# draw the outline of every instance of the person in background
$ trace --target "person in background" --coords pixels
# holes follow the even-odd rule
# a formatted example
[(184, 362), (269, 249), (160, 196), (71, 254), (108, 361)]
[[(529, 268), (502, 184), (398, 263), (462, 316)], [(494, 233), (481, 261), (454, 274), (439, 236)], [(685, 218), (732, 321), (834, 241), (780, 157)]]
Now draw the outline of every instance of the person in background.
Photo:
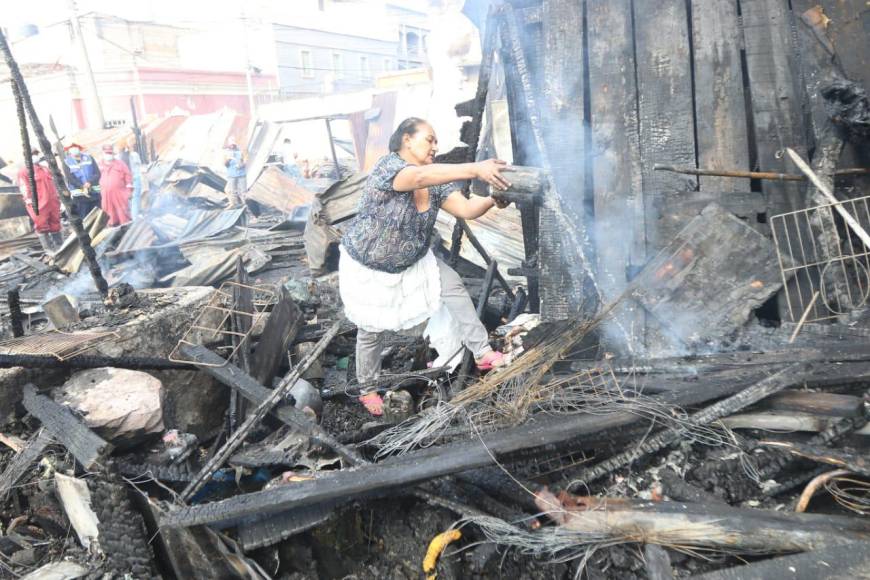
[(69, 187), (75, 211), (82, 220), (95, 208), (101, 206), (101, 192), (99, 183), (101, 177), (98, 163), (77, 144), (73, 143), (65, 149), (67, 154), (64, 161), (69, 170)]
[(127, 142), (127, 164), (132, 175), (132, 179), (133, 187), (131, 201), (131, 216), (134, 221), (141, 214), (142, 190), (143, 178), (142, 174), (143, 170), (141, 158), (137, 150), (135, 137), (131, 136)]
[(291, 139), (285, 138), (282, 145), (281, 152), (283, 168), (286, 174), (297, 181), (303, 177), (302, 172), (297, 163), (298, 154), (294, 151), (291, 143)]
[(100, 184), (102, 195), (102, 209), (109, 217), (109, 226), (118, 226), (131, 222), (130, 201), (133, 188), (132, 177), (130, 170), (125, 163), (116, 157), (112, 145), (104, 145), (100, 166), (101, 177)]
[(60, 209), (60, 202), (56, 188), (46, 162), (39, 150), (33, 149), (32, 155), (37, 198), (38, 216), (33, 208), (33, 199), (30, 180), (26, 166), (22, 162), (22, 167), (17, 176), (18, 186), (24, 197), (25, 208), (34, 224), (34, 228), (44, 252), (49, 253), (56, 252), (62, 244), (63, 236), (61, 232)]
[(439, 208), (460, 219), (476, 219), (497, 205), (504, 208), (507, 204), (495, 197), (464, 197), (453, 182), (478, 178), (499, 190), (505, 190), (510, 186), (500, 172), (505, 166), (504, 162), (492, 159), (475, 163), (439, 164), (433, 161), (438, 149), (437, 137), (430, 124), (420, 118), (408, 118), (400, 124), (389, 140), (390, 153), (375, 162), (364, 187), (357, 215), (340, 242), (339, 289), (347, 318), (357, 326), (356, 372), (362, 395), (359, 400), (373, 416), (383, 414), (383, 400), (376, 390), (380, 372), (385, 330), (417, 334), (434, 314), (446, 312), (454, 321), (462, 343), (471, 353), (480, 371), (504, 366), (507, 362), (503, 354), (491, 348), (487, 330), (478, 318), (475, 308), (459, 275), (445, 263), (435, 258), (430, 245)]
[(241, 196), (247, 191), (246, 178), (246, 160), (245, 156), (234, 141), (231, 140), (225, 152), (225, 158), (224, 162), (227, 174), (227, 179), (226, 192), (229, 197), (230, 203), (230, 207), (236, 207), (243, 204)]

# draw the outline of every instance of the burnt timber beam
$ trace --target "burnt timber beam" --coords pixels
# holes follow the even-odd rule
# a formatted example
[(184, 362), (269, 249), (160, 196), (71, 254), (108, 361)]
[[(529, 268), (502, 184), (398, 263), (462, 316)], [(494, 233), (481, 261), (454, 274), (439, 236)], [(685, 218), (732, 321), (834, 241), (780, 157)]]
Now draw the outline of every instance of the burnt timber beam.
[(817, 580), (821, 578), (860, 578), (870, 567), (870, 550), (867, 542), (845, 542), (837, 545), (831, 545), (815, 550), (803, 553), (775, 558), (693, 576), (693, 580)]
[(26, 410), (40, 421), (48, 433), (70, 451), (83, 467), (88, 470), (92, 470), (107, 455), (111, 452), (113, 446), (98, 436), (92, 431), (66, 407), (43, 395), (38, 394), (35, 385), (29, 384), (24, 387), (23, 404)]
[(278, 301), (269, 316), (251, 362), (252, 376), (260, 385), (270, 385), (276, 375), (281, 364), (286, 360), (288, 349), (298, 334), (302, 321), (302, 315), (299, 308), (292, 299), (287, 288), (282, 285), (279, 291)]
[[(501, 459), (517, 452), (545, 447), (580, 437), (588, 436), (610, 429), (621, 429), (645, 421), (641, 416), (626, 412), (616, 412), (605, 415), (579, 414), (549, 417), (547, 421), (540, 421), (484, 435), (480, 438), (422, 450), (378, 463), (332, 472), (312, 481), (241, 495), (222, 501), (201, 505), (177, 508), (165, 515), (161, 525), (174, 526), (213, 525), (225, 527), (253, 520), (263, 515), (339, 499), (357, 497), (380, 491), (413, 485), (443, 476), (491, 465), (495, 458)], [(741, 385), (727, 383), (710, 387), (700, 384), (690, 390), (666, 393), (652, 398), (660, 403), (684, 406), (695, 405), (733, 394), (741, 389)]]
[[(749, 387), (690, 416), (687, 421), (692, 425), (699, 426), (706, 425), (724, 416), (738, 411), (790, 386), (801, 383), (810, 368), (808, 364), (796, 363), (769, 376)], [(580, 472), (577, 476), (577, 485), (584, 485), (612, 472), (617, 469), (678, 442), (686, 431), (668, 428), (647, 439), (643, 443)]]

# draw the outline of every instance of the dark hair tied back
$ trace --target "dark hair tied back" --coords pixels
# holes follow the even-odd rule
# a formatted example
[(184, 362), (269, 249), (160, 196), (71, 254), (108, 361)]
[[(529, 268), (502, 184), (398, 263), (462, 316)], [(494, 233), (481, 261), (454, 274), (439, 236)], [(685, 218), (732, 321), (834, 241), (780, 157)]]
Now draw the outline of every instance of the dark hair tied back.
[(389, 144), (389, 150), (392, 152), (399, 152), (403, 142), (404, 135), (413, 136), (417, 131), (418, 125), (425, 122), (424, 120), (416, 117), (409, 117), (402, 121), (390, 137)]

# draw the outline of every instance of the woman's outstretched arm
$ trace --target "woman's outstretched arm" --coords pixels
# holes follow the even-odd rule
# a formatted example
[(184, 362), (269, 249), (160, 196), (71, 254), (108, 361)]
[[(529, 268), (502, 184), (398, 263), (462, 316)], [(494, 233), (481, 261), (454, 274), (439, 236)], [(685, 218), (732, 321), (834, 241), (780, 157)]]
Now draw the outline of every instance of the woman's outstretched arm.
[(411, 191), (437, 185), (441, 185), (459, 180), (476, 179), (482, 180), (500, 190), (506, 190), (510, 185), (500, 172), (506, 165), (503, 161), (492, 159), (475, 163), (453, 164), (433, 164), (418, 166), (409, 166), (401, 170), (394, 179), (393, 186), (396, 191)]

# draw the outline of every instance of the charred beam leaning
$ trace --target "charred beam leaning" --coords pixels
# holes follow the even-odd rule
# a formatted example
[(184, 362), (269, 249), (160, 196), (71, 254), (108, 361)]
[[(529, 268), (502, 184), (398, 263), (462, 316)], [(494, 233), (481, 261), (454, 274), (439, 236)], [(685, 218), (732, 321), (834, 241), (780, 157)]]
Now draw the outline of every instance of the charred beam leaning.
[[(691, 425), (704, 425), (749, 406), (774, 393), (800, 382), (810, 369), (810, 365), (795, 363), (732, 396), (690, 416), (688, 420)], [(569, 488), (575, 488), (579, 485), (584, 485), (640, 458), (663, 449), (679, 440), (682, 431), (667, 429), (645, 441), (643, 444), (615, 456), (579, 473), (576, 480)]]
[(111, 452), (113, 446), (98, 436), (92, 431), (66, 407), (43, 395), (38, 394), (35, 385), (29, 384), (24, 387), (23, 403), (26, 410), (32, 415), (41, 421), (47, 432), (68, 449), (85, 469), (91, 470), (107, 455)]
[(103, 299), (108, 297), (108, 285), (103, 275), (88, 233), (83, 227), (81, 218), (75, 211), (63, 175), (53, 154), (51, 143), (47, 138), (43, 127), (37, 115), (19, 68), (12, 54), (4, 34), (0, 31), (0, 51), (2, 51), (13, 82), (18, 87), (21, 99), (30, 120), (33, 131), (37, 138), (41, 149), (49, 166), (53, 180), (58, 191), (60, 200), (70, 220), (70, 224), (78, 240), (96, 287)]
[(193, 496), (242, 443), (251, 431), (293, 387), (305, 371), (320, 355), (340, 330), (341, 320), (337, 320), (333, 325), (316, 345), (282, 381), (257, 408), (253, 410), (246, 420), (238, 429), (206, 464), (192, 482), (181, 494), (181, 498), (186, 501), (190, 500)]
[(42, 428), (28, 440), (23, 449), (8, 464), (5, 470), (0, 477), (0, 501), (5, 503), (8, 493), (17, 483), (29, 468), (31, 464), (39, 458), (45, 449), (52, 440), (44, 428)]

